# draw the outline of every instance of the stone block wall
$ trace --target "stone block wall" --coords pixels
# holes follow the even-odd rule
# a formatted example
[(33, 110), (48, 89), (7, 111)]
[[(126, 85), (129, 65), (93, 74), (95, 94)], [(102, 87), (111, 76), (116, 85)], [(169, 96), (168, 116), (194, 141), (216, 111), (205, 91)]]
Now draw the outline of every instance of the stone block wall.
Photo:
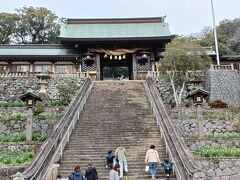
[(194, 179), (209, 180), (239, 180), (240, 178), (240, 159), (228, 158), (222, 158), (224, 159), (218, 158), (213, 158), (209, 159), (207, 158), (203, 158), (201, 159), (197, 159), (196, 162), (199, 168), (200, 172), (195, 175)]
[[(204, 131), (206, 135), (216, 133), (216, 134), (223, 133), (230, 133), (234, 132), (233, 124), (239, 121), (237, 120), (228, 121), (220, 120), (204, 120)], [(198, 131), (198, 127), (197, 120), (181, 120), (173, 119), (173, 122), (175, 127), (177, 131), (180, 136), (185, 138), (189, 137), (196, 136)]]
[[(1, 78), (0, 81), (0, 101), (4, 101), (11, 102), (18, 100), (19, 100), (18, 96), (26, 92), (28, 88), (32, 88), (36, 92), (38, 92), (40, 88), (38, 84), (39, 80), (36, 78)], [(57, 78), (52, 78), (48, 80), (47, 79), (48, 83), (46, 87), (47, 94), (49, 95), (50, 99), (58, 99), (59, 97), (57, 86), (60, 85), (69, 80), (74, 80), (79, 87), (82, 84), (84, 79), (77, 78), (79, 79), (69, 77), (65, 78), (61, 77), (55, 77)]]
[(238, 107), (240, 106), (240, 78), (236, 70), (219, 70), (209, 69), (206, 75), (205, 79), (206, 83), (205, 85), (205, 89), (210, 92), (209, 102), (210, 101), (211, 102), (215, 100), (221, 100), (227, 103), (231, 106)]
[(10, 168), (0, 168), (0, 179), (3, 180), (11, 180), (14, 179), (10, 176), (12, 175), (18, 173), (16, 172), (21, 172), (21, 173), (25, 171), (25, 169), (30, 165), (28, 164), (29, 165), (24, 165), (14, 166)]
[[(26, 126), (26, 121), (18, 120), (13, 120), (9, 121), (0, 121), (0, 134), (2, 135), (25, 134)], [(60, 121), (55, 119), (53, 120), (33, 120), (33, 133), (46, 133), (50, 135), (54, 126), (54, 125), (58, 124), (58, 121)]]

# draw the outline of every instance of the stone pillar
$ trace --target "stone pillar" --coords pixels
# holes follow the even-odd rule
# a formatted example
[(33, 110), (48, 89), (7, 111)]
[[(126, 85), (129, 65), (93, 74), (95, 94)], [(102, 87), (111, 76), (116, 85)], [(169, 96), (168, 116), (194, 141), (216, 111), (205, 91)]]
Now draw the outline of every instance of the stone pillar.
[(155, 62), (156, 67), (156, 71), (159, 72), (158, 67), (158, 62)]
[(33, 118), (33, 108), (32, 107), (28, 107), (27, 112), (27, 120), (26, 133), (26, 137), (27, 141), (31, 141), (32, 139), (32, 126), (33, 122), (32, 124)]
[(51, 69), (52, 73), (55, 73), (56, 68), (56, 64), (54, 62), (51, 66)]
[(133, 73), (133, 80), (137, 80), (137, 68), (136, 55), (134, 52), (132, 55), (132, 59)]
[(7, 68), (7, 72), (11, 72), (12, 67), (12, 63), (10, 62), (8, 62)]
[(155, 62), (153, 60), (151, 63), (151, 71), (155, 71)]
[(98, 80), (99, 82), (100, 78), (100, 54), (96, 54), (96, 80)]
[(29, 72), (33, 72), (33, 67), (34, 69), (33, 64), (34, 63), (30, 63), (29, 68)]
[(202, 109), (202, 105), (198, 104), (196, 106), (197, 115), (198, 129), (198, 138), (202, 139), (203, 137), (204, 139), (204, 131), (203, 120)]

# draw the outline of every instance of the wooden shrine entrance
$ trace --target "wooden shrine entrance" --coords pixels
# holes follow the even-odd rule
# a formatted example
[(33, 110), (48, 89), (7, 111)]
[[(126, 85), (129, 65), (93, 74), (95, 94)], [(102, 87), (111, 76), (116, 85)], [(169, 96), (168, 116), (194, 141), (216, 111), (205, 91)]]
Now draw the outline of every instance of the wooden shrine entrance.
[(100, 80), (115, 80), (124, 78), (126, 80), (132, 80), (133, 78), (133, 68), (132, 63), (133, 65), (132, 58), (132, 54), (128, 54), (127, 53), (126, 58), (119, 59), (118, 57), (113, 56), (110, 58), (111, 57), (104, 58), (104, 57), (101, 53), (100, 58)]

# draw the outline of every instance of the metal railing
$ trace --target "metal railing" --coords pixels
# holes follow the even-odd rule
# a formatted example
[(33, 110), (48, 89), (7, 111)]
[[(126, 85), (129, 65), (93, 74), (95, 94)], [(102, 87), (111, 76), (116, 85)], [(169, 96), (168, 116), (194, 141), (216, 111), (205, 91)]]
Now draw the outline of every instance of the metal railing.
[(90, 79), (86, 79), (76, 96), (75, 95), (74, 99), (70, 104), (64, 116), (49, 138), (44, 144), (36, 157), (28, 169), (23, 172), (23, 175), (26, 180), (30, 180), (41, 179), (45, 176), (46, 171), (50, 164), (62, 157), (63, 151), (65, 146), (69, 141), (70, 136), (74, 128), (76, 122), (79, 118), (81, 112), (85, 104), (89, 94), (91, 90), (92, 85)]
[(174, 163), (174, 170), (178, 180), (192, 180), (193, 178), (194, 173), (197, 172), (197, 166), (186, 145), (183, 141), (184, 140), (180, 139), (174, 127), (162, 101), (157, 88), (155, 84), (151, 78), (147, 78), (146, 82), (144, 84), (153, 112), (156, 117), (157, 124), (160, 130), (161, 135), (161, 139), (163, 139), (166, 145), (166, 150), (170, 157), (170, 158)]

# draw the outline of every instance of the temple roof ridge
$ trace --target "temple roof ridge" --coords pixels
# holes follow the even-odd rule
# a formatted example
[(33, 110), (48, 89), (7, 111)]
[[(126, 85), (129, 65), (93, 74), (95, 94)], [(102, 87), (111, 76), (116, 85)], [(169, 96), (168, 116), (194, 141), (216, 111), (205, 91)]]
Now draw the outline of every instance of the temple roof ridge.
[(125, 18), (66, 18), (66, 23), (69, 24), (109, 24), (107, 23), (111, 24), (126, 23), (154, 23), (164, 22), (164, 18), (165, 20), (166, 16), (161, 16), (159, 17), (143, 17)]

